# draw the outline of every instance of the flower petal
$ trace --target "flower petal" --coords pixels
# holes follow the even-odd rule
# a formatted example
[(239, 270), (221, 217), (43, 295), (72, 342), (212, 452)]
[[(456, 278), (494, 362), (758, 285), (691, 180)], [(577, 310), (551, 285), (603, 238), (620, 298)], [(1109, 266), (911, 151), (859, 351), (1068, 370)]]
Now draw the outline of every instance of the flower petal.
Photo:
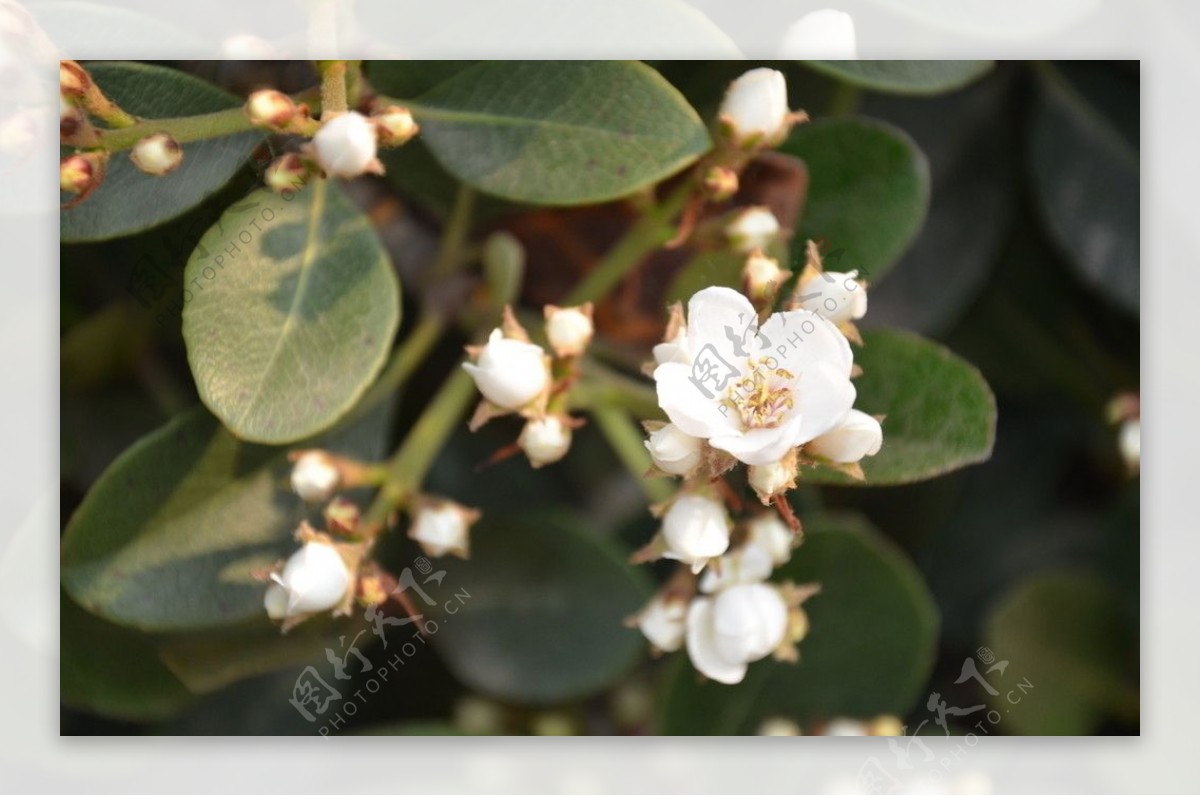
[(655, 380), (659, 406), (663, 409), (673, 424), (686, 434), (705, 439), (721, 433), (727, 433), (738, 426), (732, 412), (722, 412), (718, 401), (705, 396), (690, 378), (691, 370), (690, 366), (672, 362), (658, 366), (652, 374)]
[(716, 643), (713, 604), (713, 600), (706, 598), (697, 598), (692, 601), (687, 617), (686, 648), (694, 667), (704, 675), (713, 680), (727, 684), (736, 684), (744, 678), (747, 668), (745, 663), (728, 661), (719, 654)]
[(753, 429), (744, 432), (730, 433), (715, 436), (708, 441), (711, 446), (729, 453), (744, 463), (752, 465), (764, 465), (778, 461), (792, 448), (800, 444), (799, 439), (805, 429), (801, 412), (793, 411), (785, 423), (778, 427)]
[[(740, 369), (746, 356), (756, 350), (755, 334), (757, 326), (757, 313), (748, 298), (731, 288), (714, 286), (703, 289), (692, 296), (688, 303), (687, 328), (689, 353), (694, 358), (700, 355), (706, 346), (712, 346), (723, 359), (736, 369)], [(739, 347), (743, 353), (738, 353)]]
[(827, 362), (835, 365), (848, 377), (853, 366), (853, 354), (848, 341), (835, 325), (816, 313), (801, 309), (773, 314), (761, 327), (761, 336), (770, 342), (770, 353), (779, 360), (779, 366), (797, 374), (801, 373), (809, 366), (817, 362)]
[(803, 424), (793, 444), (800, 445), (826, 433), (842, 424), (848, 416), (856, 397), (856, 389), (848, 377), (841, 372), (837, 366), (822, 362), (809, 367), (800, 375), (796, 396), (795, 411), (803, 417)]

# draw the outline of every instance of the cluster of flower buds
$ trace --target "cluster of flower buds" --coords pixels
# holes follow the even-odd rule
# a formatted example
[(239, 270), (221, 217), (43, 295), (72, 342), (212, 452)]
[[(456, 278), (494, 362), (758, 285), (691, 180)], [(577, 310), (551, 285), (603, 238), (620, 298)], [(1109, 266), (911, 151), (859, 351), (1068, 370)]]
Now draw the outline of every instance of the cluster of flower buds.
[(591, 303), (576, 307), (545, 306), (545, 334), (553, 355), (531, 340), (527, 331), (517, 320), (510, 306), (505, 307), (502, 325), (491, 332), (485, 345), (467, 347), (470, 360), (462, 366), (470, 374), (483, 397), (469, 426), (475, 430), (494, 417), (516, 413), (526, 420), (516, 444), (535, 468), (559, 461), (569, 451), (573, 430), (583, 422), (565, 413), (565, 398), (571, 383), (577, 376), (577, 360), (587, 350), (594, 333)]
[(658, 544), (668, 547), (665, 557), (679, 557), (677, 548), (686, 548), (713, 562), (696, 583), (693, 573), (683, 568), (638, 615), (631, 617), (630, 624), (640, 629), (657, 652), (672, 652), (685, 646), (693, 664), (703, 675), (722, 683), (740, 683), (750, 663), (770, 655), (782, 660), (796, 660), (796, 647), (807, 633), (808, 621), (801, 604), (819, 590), (815, 585), (776, 584), (767, 581), (775, 568), (787, 562), (800, 537), (775, 514), (761, 513), (744, 522), (733, 535), (741, 541), (730, 550), (730, 525), (722, 503), (688, 493), (677, 498), (666, 513)]
[[(808, 734), (828, 736), (859, 736), (898, 737), (904, 734), (904, 725), (898, 717), (887, 713), (868, 720), (860, 720), (840, 717), (812, 726)], [(780, 716), (772, 716), (763, 720), (759, 726), (756, 734), (762, 736), (797, 736), (805, 734), (798, 723), (788, 718)]]

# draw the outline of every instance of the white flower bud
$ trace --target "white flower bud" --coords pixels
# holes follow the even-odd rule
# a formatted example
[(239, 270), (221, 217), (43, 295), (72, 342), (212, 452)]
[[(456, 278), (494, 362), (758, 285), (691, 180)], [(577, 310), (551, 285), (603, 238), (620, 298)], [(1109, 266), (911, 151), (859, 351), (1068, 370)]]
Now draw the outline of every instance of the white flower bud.
[(770, 717), (763, 720), (757, 730), (756, 734), (760, 736), (799, 736), (803, 734), (798, 724), (792, 720), (781, 717)]
[(549, 380), (544, 351), (540, 346), (518, 340), (505, 338), (501, 329), (491, 331), (487, 344), (480, 350), (475, 363), (465, 362), (462, 367), (471, 375), (480, 391), (488, 401), (505, 409), (518, 410), (542, 393), (547, 387)]
[(700, 579), (698, 587), (702, 593), (712, 594), (737, 585), (762, 582), (768, 579), (774, 567), (774, 562), (769, 552), (758, 545), (747, 544), (720, 557), (716, 563), (705, 570)]
[(795, 478), (797, 470), (796, 460), (794, 456), (789, 455), (782, 460), (762, 465), (753, 465), (748, 468), (748, 481), (764, 505), (770, 503), (775, 496), (783, 493), (795, 486)]
[(774, 143), (786, 135), (790, 125), (786, 81), (784, 75), (779, 71), (767, 68), (756, 68), (745, 73), (731, 83), (720, 106), (720, 117), (730, 125), (733, 141), (739, 145), (753, 145), (761, 142)]
[(1119, 428), (1118, 435), (1118, 449), (1129, 471), (1136, 474), (1140, 469), (1140, 418), (1131, 418), (1124, 421)]
[(826, 736), (839, 736), (843, 737), (856, 736), (866, 736), (869, 734), (867, 725), (863, 722), (845, 718), (835, 718), (826, 724), (822, 734)]
[(759, 251), (755, 251), (748, 257), (742, 271), (742, 278), (744, 291), (751, 300), (758, 302), (768, 300), (776, 294), (790, 275), (790, 271), (780, 268), (777, 260), (765, 255)]
[(560, 308), (548, 304), (545, 309), (546, 324), (545, 329), (548, 340), (556, 355), (560, 357), (577, 356), (583, 353), (590, 343), (594, 333), (591, 303), (577, 307)]
[(262, 89), (251, 94), (245, 104), (244, 109), (247, 117), (253, 125), (275, 129), (280, 129), (286, 126), (295, 116), (297, 109), (292, 99), (282, 92), (272, 89)]
[(272, 582), (264, 597), (264, 606), (271, 619), (279, 619), (329, 610), (343, 602), (352, 582), (351, 574), (340, 554), (333, 546), (310, 540), (288, 559), (281, 573), (271, 575)]
[(882, 443), (882, 431), (880, 423), (875, 418), (860, 411), (852, 409), (846, 419), (840, 426), (810, 442), (806, 447), (806, 451), (836, 463), (854, 463), (866, 456), (875, 455), (880, 450)]
[(323, 170), (331, 177), (352, 178), (376, 168), (376, 128), (360, 113), (349, 111), (324, 122), (312, 140), (315, 158)]
[(797, 534), (773, 512), (760, 514), (746, 523), (747, 533), (746, 545), (757, 547), (767, 552), (775, 566), (780, 566), (790, 559), (797, 541)]
[(340, 485), (341, 473), (330, 457), (322, 451), (306, 451), (296, 457), (291, 474), (291, 484), (294, 491), (306, 502), (317, 503), (328, 501)]
[(661, 428), (649, 434), (649, 439), (644, 443), (656, 468), (668, 474), (682, 476), (691, 472), (701, 463), (703, 440), (686, 434), (673, 424), (668, 423)]
[(469, 556), (469, 527), (480, 517), (479, 512), (466, 508), (451, 501), (422, 506), (416, 513), (408, 533), (409, 538), (419, 543), (425, 553), (433, 557), (452, 554), (464, 559)]
[(518, 439), (518, 444), (525, 453), (534, 468), (556, 462), (563, 458), (570, 448), (572, 437), (572, 430), (560, 417), (549, 415), (545, 417), (527, 421)]
[(389, 146), (399, 146), (411, 139), (418, 133), (419, 128), (410, 111), (406, 108), (399, 106), (390, 106), (375, 113), (372, 117), (376, 127), (380, 143)]
[(496, 702), (478, 697), (468, 696), (459, 700), (455, 705), (453, 711), (453, 724), (458, 731), (467, 735), (496, 735), (503, 734), (505, 730), (504, 708)]
[(63, 192), (86, 195), (96, 188), (104, 178), (107, 154), (102, 152), (87, 152), (71, 155), (60, 162), (60, 188)]
[(712, 598), (698, 598), (692, 602), (687, 619), (686, 642), (689, 656), (696, 669), (709, 678), (722, 683), (733, 684), (742, 681), (749, 663), (764, 657), (780, 646), (784, 641), (789, 622), (787, 606), (777, 587), (759, 583), (732, 586)]
[(781, 47), (781, 57), (792, 59), (814, 59), (853, 60), (858, 58), (854, 22), (849, 14), (833, 9), (821, 9), (806, 14), (789, 26), (784, 35)]
[(846, 273), (834, 272), (825, 272), (821, 274), (812, 274), (804, 279), (798, 287), (795, 294), (801, 298), (799, 306), (824, 317), (836, 325), (860, 319), (867, 313), (867, 291), (864, 283), (857, 279), (858, 270)]
[(670, 507), (663, 518), (662, 535), (667, 549), (663, 556), (690, 564), (696, 572), (710, 559), (724, 553), (728, 549), (730, 531), (726, 512), (723, 504), (711, 498), (698, 495), (682, 495)]
[(637, 626), (652, 645), (663, 652), (673, 652), (679, 649), (683, 644), (688, 606), (687, 600), (676, 598), (665, 598), (659, 594), (648, 604), (636, 618)]
[(284, 195), (295, 192), (302, 188), (309, 176), (309, 167), (297, 153), (285, 153), (270, 164), (264, 175), (264, 184), (273, 191)]
[(138, 169), (147, 174), (155, 176), (162, 176), (176, 169), (182, 163), (183, 155), (181, 147), (171, 136), (165, 133), (157, 133), (146, 137), (137, 142), (130, 153), (130, 158)]
[(780, 226), (775, 216), (768, 208), (761, 206), (753, 206), (743, 210), (726, 226), (725, 234), (737, 252), (748, 254), (756, 250), (764, 250), (779, 236)]

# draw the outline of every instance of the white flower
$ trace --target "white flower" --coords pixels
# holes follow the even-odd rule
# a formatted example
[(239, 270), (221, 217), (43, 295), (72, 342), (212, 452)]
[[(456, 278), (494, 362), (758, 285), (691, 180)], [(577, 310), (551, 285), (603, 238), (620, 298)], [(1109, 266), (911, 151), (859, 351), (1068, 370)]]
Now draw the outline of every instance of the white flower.
[(329, 610), (339, 605), (344, 599), (351, 584), (351, 574), (340, 554), (333, 546), (311, 540), (290, 557), (281, 572), (271, 575), (271, 582), (264, 597), (264, 605), (270, 618), (280, 619)]
[(664, 472), (673, 475), (686, 475), (695, 469), (701, 462), (703, 441), (684, 433), (675, 425), (668, 423), (661, 428), (650, 433), (649, 439), (644, 443), (656, 468)]
[(357, 112), (349, 111), (324, 122), (312, 140), (315, 158), (320, 166), (331, 177), (354, 178), (376, 167), (376, 130), (367, 118)]
[(882, 443), (882, 430), (879, 421), (863, 412), (852, 409), (843, 423), (831, 431), (811, 441), (806, 447), (806, 451), (836, 463), (852, 463), (860, 461), (863, 457), (875, 455), (880, 450)]
[(855, 399), (855, 389), (849, 378), (853, 364), (852, 353), (844, 334), (822, 317), (803, 309), (772, 314), (759, 328), (755, 309), (743, 295), (726, 287), (709, 287), (695, 294), (688, 303), (687, 344), (692, 361), (660, 364), (654, 371), (659, 403), (670, 419), (682, 432), (708, 440), (710, 446), (726, 451), (745, 464), (764, 465), (780, 460), (788, 451), (834, 429), (843, 423)]
[(698, 588), (703, 593), (712, 594), (737, 585), (762, 582), (768, 579), (775, 566), (769, 551), (756, 544), (746, 544), (720, 557), (716, 563), (705, 570), (699, 581)]
[(835, 718), (828, 723), (824, 728), (823, 735), (828, 736), (865, 736), (869, 735), (869, 730), (867, 725), (863, 722), (845, 718)]
[(480, 350), (475, 363), (464, 363), (463, 367), (471, 375), (482, 394), (490, 402), (505, 409), (518, 410), (543, 392), (549, 380), (543, 348), (534, 344), (505, 337), (500, 328), (492, 330), (486, 345)]
[(854, 23), (850, 14), (832, 9), (823, 9), (807, 13), (789, 26), (783, 37), (781, 57), (807, 59), (853, 60), (858, 58)]
[(338, 468), (328, 455), (321, 451), (305, 451), (296, 456), (291, 475), (291, 484), (294, 491), (306, 502), (319, 503), (327, 501), (333, 496), (341, 481), (341, 474)]
[(648, 604), (636, 618), (637, 626), (651, 644), (663, 652), (672, 652), (678, 650), (683, 644), (688, 606), (687, 599), (668, 598), (658, 595)]
[(773, 512), (760, 514), (746, 523), (747, 531), (746, 545), (759, 547), (769, 555), (775, 566), (779, 566), (789, 561), (797, 540), (797, 534)]
[(692, 566), (696, 572), (709, 560), (724, 553), (728, 547), (730, 530), (724, 505), (714, 499), (698, 495), (683, 495), (674, 501), (663, 517), (662, 536), (667, 548), (664, 557), (681, 561)]
[(591, 303), (578, 307), (559, 308), (549, 304), (545, 308), (546, 325), (545, 330), (551, 347), (558, 357), (578, 356), (583, 353), (589, 344), (594, 334)]
[(1118, 449), (1130, 473), (1137, 473), (1140, 469), (1140, 418), (1128, 418), (1121, 424), (1118, 431)]
[(425, 553), (430, 556), (435, 557), (452, 554), (465, 559), (469, 554), (469, 527), (480, 517), (479, 512), (466, 508), (451, 501), (444, 501), (439, 503), (425, 505), (417, 510), (408, 533), (409, 538), (419, 543)]
[(559, 461), (569, 450), (572, 438), (572, 430), (560, 417), (549, 415), (545, 417), (527, 421), (518, 439), (518, 444), (525, 453), (534, 468)]
[(769, 208), (761, 206), (752, 206), (741, 211), (725, 228), (726, 235), (737, 252), (748, 254), (755, 250), (766, 249), (778, 236), (780, 229), (778, 221)]
[(755, 251), (747, 258), (742, 271), (742, 282), (745, 292), (756, 301), (763, 301), (769, 299), (776, 294), (790, 275), (790, 271), (780, 268), (777, 260), (765, 255), (760, 251)]
[(743, 145), (761, 142), (772, 143), (778, 141), (786, 134), (790, 124), (790, 113), (788, 105), (786, 81), (784, 75), (779, 71), (767, 68), (756, 68), (745, 73), (731, 83), (720, 106), (719, 114), (732, 128), (734, 142)]
[(778, 589), (767, 584), (753, 583), (733, 586), (710, 598), (696, 598), (690, 605), (687, 620), (686, 643), (689, 656), (696, 669), (709, 678), (722, 683), (733, 684), (742, 681), (749, 663), (763, 658), (782, 644), (788, 629), (788, 608)]
[(167, 133), (156, 133), (142, 139), (135, 144), (130, 154), (130, 158), (138, 169), (145, 173), (155, 176), (162, 176), (178, 168), (183, 159), (183, 153), (179, 144)]
[(794, 456), (788, 455), (781, 460), (761, 465), (752, 465), (748, 471), (748, 481), (764, 505), (770, 503), (771, 499), (778, 495), (795, 486), (796, 468), (796, 461)]
[(815, 273), (803, 278), (796, 290), (796, 294), (800, 299), (800, 307), (821, 315), (835, 324), (840, 324), (860, 319), (867, 313), (867, 292), (865, 284), (857, 278), (858, 274), (856, 270), (847, 273), (833, 272)]

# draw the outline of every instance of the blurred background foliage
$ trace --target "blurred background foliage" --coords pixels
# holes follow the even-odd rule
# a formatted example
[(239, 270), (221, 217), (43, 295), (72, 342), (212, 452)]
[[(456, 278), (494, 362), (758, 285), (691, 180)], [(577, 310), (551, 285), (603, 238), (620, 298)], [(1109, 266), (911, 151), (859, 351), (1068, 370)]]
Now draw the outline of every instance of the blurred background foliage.
[[(979, 368), (997, 396), (998, 424), (991, 460), (926, 482), (871, 488), (804, 486), (793, 496), (807, 539), (784, 575), (825, 581), (797, 667), (760, 662), (736, 688), (700, 683), (682, 655), (649, 661), (641, 635), (621, 623), (645, 601), (667, 568), (630, 568), (624, 560), (654, 532), (643, 493), (593, 427), (583, 428), (563, 463), (535, 471), (519, 458), (483, 466), (516, 432), (503, 422), (455, 434), (435, 465), (427, 488), (483, 509), (471, 561), (442, 560), (448, 589), (466, 588), (472, 600), (339, 730), (369, 733), (753, 733), (763, 717), (786, 715), (808, 728), (833, 718), (896, 713), (913, 729), (933, 717), (926, 701), (932, 692), (956, 706), (1004, 705), (977, 681), (960, 682), (965, 659), (1009, 661), (994, 683), (1028, 680), (1034, 686), (993, 731), (1014, 734), (1138, 733), (1139, 483), (1121, 461), (1106, 407), (1115, 394), (1139, 388), (1139, 66), (1135, 63), (953, 63), (919, 69), (830, 62), (771, 64), (787, 73), (791, 103), (815, 119), (748, 171), (738, 203), (769, 203), (781, 218), (801, 220), (795, 236), (821, 238), (873, 282), (866, 326), (908, 329), (934, 339)], [(150, 296), (141, 281), (150, 266), (176, 287), (194, 244), (228, 206), (252, 189), (269, 154), (249, 136), (243, 165), (225, 185), (165, 223), (108, 240), (73, 243), (65, 221), (61, 268), (61, 515), (64, 526), (105, 470), (136, 441), (199, 403), (180, 332), (181, 301), (172, 291)], [(61, 601), (62, 733), (278, 734), (315, 732), (287, 701), (305, 664), (323, 664), (332, 629), (316, 623), (281, 640), (263, 616), (221, 632), (134, 629), (83, 609), (64, 591)], [(630, 222), (626, 202), (543, 209), (481, 194), (473, 239), (504, 229), (525, 243), (528, 262), (523, 297), (529, 307), (561, 299)], [(348, 193), (370, 215), (405, 285), (429, 265), (456, 183), (421, 140), (387, 154), (388, 175), (347, 184)], [(612, 362), (637, 363), (661, 330), (666, 298), (735, 279), (739, 262), (685, 249), (655, 254), (596, 311), (603, 346)], [(441, 380), (461, 360), (461, 340), (449, 337), (392, 406), (358, 427), (362, 451), (390, 451)], [(215, 84), (238, 96), (262, 84), (298, 92), (316, 81), (304, 62), (162, 62), (184, 82)], [(754, 64), (743, 62), (650, 62), (708, 120), (729, 81)], [(462, 67), (454, 62), (368, 64), (368, 78), (395, 96), (415, 97)], [(399, 570), (420, 555), (411, 542), (392, 533), (379, 557)], [(396, 652), (376, 645), (364, 653), (379, 668)], [(279, 485), (284, 470), (266, 468), (254, 483)], [(951, 721), (948, 732), (966, 732), (980, 716)], [(405, 291), (404, 332), (417, 313)], [(359, 672), (345, 688), (351, 692), (370, 676)]]

